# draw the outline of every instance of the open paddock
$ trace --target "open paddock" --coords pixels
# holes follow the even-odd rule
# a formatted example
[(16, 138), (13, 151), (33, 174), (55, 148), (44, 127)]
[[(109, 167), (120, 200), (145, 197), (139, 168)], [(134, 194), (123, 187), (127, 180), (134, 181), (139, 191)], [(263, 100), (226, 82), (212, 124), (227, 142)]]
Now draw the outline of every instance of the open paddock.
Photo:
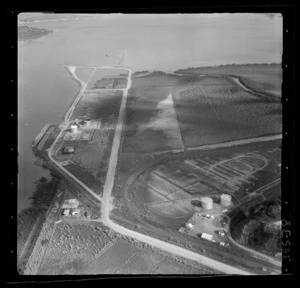
[(160, 267), (162, 262), (165, 258), (163, 255), (159, 255), (146, 251), (141, 251), (140, 253), (136, 253), (121, 269), (116, 273), (121, 274), (152, 274), (154, 269), (155, 271), (157, 267)]
[(204, 274), (210, 272), (208, 268), (202, 266), (201, 264), (187, 261), (179, 257), (174, 257), (157, 249), (130, 238), (124, 237), (112, 231), (100, 223), (95, 222), (71, 223), (60, 222), (56, 227), (55, 232), (52, 238), (37, 275), (59, 275), (63, 274), (76, 275), (125, 274), (172, 274), (172, 271), (176, 271), (176, 274), (185, 274), (187, 270), (192, 271), (196, 274)]
[(107, 233), (107, 228), (100, 223), (89, 224), (88, 222), (79, 224), (73, 223), (66, 223), (62, 222), (56, 225), (55, 231), (48, 248), (47, 252), (44, 257), (37, 275), (49, 275), (72, 274), (83, 274), (89, 263), (94, 260), (95, 256), (100, 253), (108, 245), (112, 245), (115, 240), (115, 235), (109, 236)]
[(247, 87), (257, 92), (265, 93), (269, 95), (277, 97), (281, 97), (282, 71), (281, 64), (244, 64), (238, 65), (227, 65), (212, 67), (201, 67), (197, 68), (181, 69), (175, 72), (187, 75), (230, 75), (240, 77), (241, 82)]
[(124, 241), (120, 240), (116, 242), (111, 247), (102, 254), (93, 262), (86, 268), (85, 274), (114, 274), (117, 270), (121, 269), (124, 264), (133, 256), (138, 252), (138, 248)]
[(70, 172), (72, 174), (80, 181), (92, 190), (97, 194), (99, 194), (102, 192), (103, 184), (99, 179), (82, 167), (77, 164), (76, 164), (73, 162), (66, 164), (65, 166), (64, 164), (64, 168)]
[(168, 87), (142, 87), (138, 88), (132, 88), (128, 97), (127, 108), (125, 119), (124, 140), (123, 139), (122, 152), (133, 153), (153, 152), (163, 150), (178, 149), (183, 148), (182, 139), (175, 109), (174, 108), (173, 97)]
[(239, 89), (235, 89), (236, 85), (226, 78), (218, 77), (207, 77), (202, 78), (200, 82), (196, 86), (182, 87), (173, 87), (172, 92), (184, 142), (187, 147), (234, 140), (262, 136), (281, 132), (281, 114), (282, 105), (280, 102), (260, 97)]
[(195, 207), (191, 204), (192, 197), (189, 198), (185, 199), (183, 199), (173, 200), (156, 203), (147, 204), (149, 210), (155, 213), (155, 214), (159, 214), (165, 216), (172, 217), (176, 218), (187, 217), (187, 215), (191, 215), (196, 211)]
[(100, 91), (102, 92), (90, 93), (86, 93), (84, 94), (75, 108), (72, 115), (71, 120), (78, 118), (88, 118), (92, 120), (94, 119), (109, 118), (109, 119), (117, 117), (119, 112), (120, 106), (122, 99), (122, 91)]
[(127, 78), (114, 78), (113, 89), (123, 89), (127, 87)]

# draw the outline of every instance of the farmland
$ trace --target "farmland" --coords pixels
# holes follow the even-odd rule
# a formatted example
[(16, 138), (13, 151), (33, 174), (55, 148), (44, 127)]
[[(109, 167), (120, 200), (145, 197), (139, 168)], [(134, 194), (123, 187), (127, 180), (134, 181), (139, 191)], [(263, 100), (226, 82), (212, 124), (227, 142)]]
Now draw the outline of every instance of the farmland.
[(172, 96), (168, 87), (148, 87), (144, 88), (132, 88), (127, 109), (126, 123), (124, 137), (123, 152), (148, 152), (152, 151), (174, 149), (183, 148), (182, 141), (176, 114), (174, 107)]
[(100, 91), (102, 92), (90, 93), (85, 93), (75, 108), (71, 118), (73, 120), (77, 118), (84, 117), (97, 120), (104, 118), (113, 118), (117, 117), (122, 97), (122, 92), (118, 91)]
[[(221, 75), (222, 68), (217, 75), (199, 75), (195, 73), (177, 74), (158, 72), (153, 72), (144, 76), (134, 77), (128, 100), (125, 122), (125, 129), (122, 152), (127, 153), (135, 152), (148, 153), (160, 151), (180, 149), (202, 145), (280, 133), (282, 129), (281, 124), (282, 105), (279, 99), (267, 97), (257, 95), (245, 90), (229, 77)], [(264, 81), (268, 74), (265, 70), (260, 72), (259, 66), (256, 73), (265, 73), (265, 77), (259, 81)], [(243, 73), (246, 68), (238, 66), (234, 70)], [(275, 81), (272, 77), (274, 73), (272, 69), (269, 76)], [(275, 78), (281, 83), (279, 77)]]
[(281, 132), (281, 103), (275, 102), (271, 99), (259, 98), (243, 90), (235, 84), (226, 78), (212, 77), (203, 77), (199, 85), (187, 88), (185, 87), (177, 87), (173, 89), (174, 100), (184, 142), (187, 147), (255, 137), (265, 135), (279, 133)]
[(100, 223), (95, 222), (67, 223), (62, 223), (58, 224), (47, 252), (44, 257), (38, 275), (76, 274), (158, 274), (210, 274), (214, 272), (194, 262), (188, 262), (180, 258), (174, 257), (159, 250), (115, 233)]
[(178, 70), (174, 73), (198, 75), (232, 75), (240, 78), (241, 82), (247, 87), (257, 92), (265, 93), (270, 96), (281, 97), (282, 73), (281, 64), (253, 64), (251, 65), (227, 65), (211, 67), (205, 67), (182, 69)]

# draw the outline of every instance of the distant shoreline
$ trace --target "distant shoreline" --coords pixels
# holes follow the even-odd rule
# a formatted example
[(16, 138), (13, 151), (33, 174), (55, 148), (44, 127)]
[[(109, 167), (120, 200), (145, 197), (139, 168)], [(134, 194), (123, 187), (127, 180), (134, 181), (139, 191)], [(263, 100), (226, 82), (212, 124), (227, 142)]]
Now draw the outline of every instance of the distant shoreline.
[(27, 40), (36, 39), (46, 35), (53, 32), (53, 30), (39, 28), (26, 26), (18, 26), (18, 40)]

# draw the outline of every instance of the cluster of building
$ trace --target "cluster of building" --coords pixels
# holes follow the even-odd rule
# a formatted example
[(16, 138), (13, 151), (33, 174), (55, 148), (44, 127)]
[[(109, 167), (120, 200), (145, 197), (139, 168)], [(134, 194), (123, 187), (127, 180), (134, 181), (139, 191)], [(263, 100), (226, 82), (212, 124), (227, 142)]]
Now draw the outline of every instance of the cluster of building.
[[(77, 130), (81, 127), (90, 128), (88, 127), (92, 124), (91, 123), (90, 119), (82, 120), (84, 119), (75, 119), (73, 123), (67, 131), (72, 134), (79, 134), (80, 130)], [(62, 154), (71, 154), (75, 153), (75, 148), (72, 146), (66, 146), (61, 149)], [(74, 140), (76, 139), (71, 138)]]
[[(206, 233), (202, 233), (201, 236), (201, 238), (209, 241), (214, 243), (217, 242), (213, 239), (213, 235)], [(229, 247), (229, 244), (225, 242), (221, 241), (222, 242), (218, 242), (220, 246), (227, 247)], [(222, 231), (219, 231), (217, 232), (219, 236), (224, 237), (225, 235), (226, 234)]]
[[(206, 213), (201, 214), (202, 217), (206, 219), (210, 219), (210, 220), (214, 219), (214, 215), (209, 214), (209, 210), (213, 209), (213, 199), (209, 197), (204, 197), (200, 199), (201, 203), (201, 207), (205, 212)], [(226, 194), (222, 194), (220, 197), (220, 204), (224, 207), (228, 207), (232, 205), (232, 198), (230, 195)], [(212, 235), (208, 233), (201, 233), (201, 238), (207, 240), (211, 242), (217, 242), (213, 239), (213, 235)], [(225, 237), (225, 232), (221, 230), (214, 232), (220, 237)], [(189, 229), (192, 230), (194, 227), (193, 223), (189, 222), (187, 222), (185, 226)], [(229, 244), (225, 242), (221, 241), (218, 244), (225, 247), (229, 247)], [(195, 218), (195, 214), (192, 219)], [(200, 217), (200, 212), (199, 212), (197, 215), (199, 214)]]
[(79, 217), (81, 212), (82, 211), (78, 208), (79, 206), (79, 201), (76, 199), (68, 199), (67, 201), (66, 199), (62, 207), (63, 211), (63, 215), (68, 217), (72, 216)]
[(90, 126), (91, 122), (90, 119), (82, 120), (84, 119), (79, 120), (81, 119), (75, 119), (73, 123), (70, 127), (70, 132), (75, 134), (78, 133), (78, 128), (82, 126), (86, 126), (86, 127)]

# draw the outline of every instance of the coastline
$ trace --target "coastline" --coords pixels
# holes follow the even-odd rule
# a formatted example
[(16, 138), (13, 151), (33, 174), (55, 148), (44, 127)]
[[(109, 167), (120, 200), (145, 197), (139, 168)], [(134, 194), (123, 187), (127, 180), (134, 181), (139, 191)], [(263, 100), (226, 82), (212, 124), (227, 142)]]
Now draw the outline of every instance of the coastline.
[(22, 24), (18, 25), (18, 40), (23, 41), (35, 39), (48, 35), (49, 33), (53, 33), (53, 30), (51, 29), (44, 29), (42, 28), (32, 27)]

